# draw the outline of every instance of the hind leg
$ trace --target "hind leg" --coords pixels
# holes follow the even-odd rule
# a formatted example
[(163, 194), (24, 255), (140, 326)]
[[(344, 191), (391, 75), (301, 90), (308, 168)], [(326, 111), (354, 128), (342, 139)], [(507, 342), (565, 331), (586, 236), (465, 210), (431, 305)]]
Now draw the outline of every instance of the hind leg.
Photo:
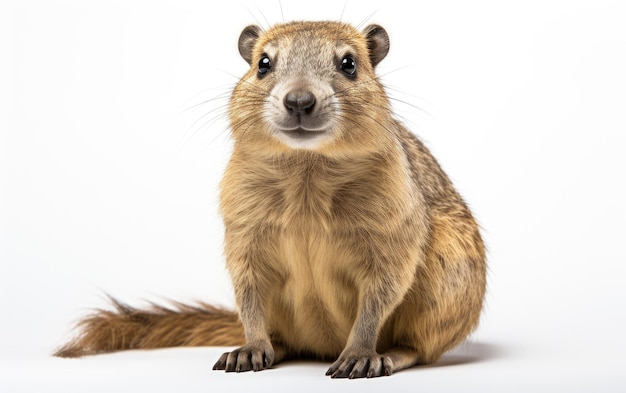
[(418, 364), (420, 359), (419, 353), (415, 350), (410, 348), (404, 347), (397, 347), (386, 351), (383, 355), (384, 358), (388, 359), (386, 366), (389, 365), (389, 367), (384, 369), (386, 375), (391, 375), (391, 373), (414, 366)]
[(419, 354), (416, 364), (430, 364), (436, 362), (442, 354), (462, 342), (474, 329), (478, 323), (482, 307), (486, 284), (486, 272), (485, 251), (476, 224), (468, 211), (461, 209), (432, 217), (432, 228), (431, 247), (426, 259), (426, 265), (417, 271), (414, 285), (403, 303), (397, 309), (392, 319), (389, 347), (401, 346), (415, 349)]

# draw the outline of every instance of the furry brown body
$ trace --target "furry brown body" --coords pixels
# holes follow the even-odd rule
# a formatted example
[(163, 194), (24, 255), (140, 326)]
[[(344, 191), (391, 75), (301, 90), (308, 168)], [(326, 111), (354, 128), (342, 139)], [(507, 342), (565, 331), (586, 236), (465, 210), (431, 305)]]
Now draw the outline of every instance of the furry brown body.
[[(336, 360), (327, 373), (334, 377), (357, 377), (387, 375), (402, 368), (436, 361), (442, 353), (461, 342), (477, 326), (485, 290), (485, 254), (478, 228), (466, 206), (425, 146), (394, 119), (386, 94), (374, 74), (374, 66), (388, 53), (388, 34), (378, 26), (368, 26), (362, 34), (347, 24), (328, 22), (298, 22), (275, 26), (266, 33), (251, 25), (240, 36), (239, 51), (252, 66), (233, 91), (230, 110), (234, 150), (222, 182), (221, 205), (226, 231), (226, 255), (245, 335), (245, 346), (221, 356), (214, 368), (229, 371), (261, 370), (287, 357), (309, 356)], [(168, 313), (162, 309), (144, 312), (121, 308), (118, 313), (99, 313), (83, 323), (83, 335), (64, 349), (69, 356), (141, 346), (145, 335), (133, 336), (134, 343), (125, 347), (101, 344), (109, 339), (103, 321), (110, 331), (131, 318), (159, 318)], [(177, 326), (199, 324), (205, 327), (186, 345), (217, 345), (210, 330), (221, 324), (191, 317)], [(166, 337), (151, 347), (174, 345), (166, 324), (151, 334)], [(241, 330), (233, 329), (233, 337), (240, 337)], [(179, 323), (172, 319), (171, 329)]]

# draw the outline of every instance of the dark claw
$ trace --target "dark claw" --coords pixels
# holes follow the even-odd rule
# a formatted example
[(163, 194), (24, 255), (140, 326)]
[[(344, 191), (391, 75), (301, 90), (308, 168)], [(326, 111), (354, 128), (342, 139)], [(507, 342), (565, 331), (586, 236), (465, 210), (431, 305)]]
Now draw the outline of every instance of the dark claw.
[(384, 375), (388, 376), (391, 375), (393, 365), (390, 358), (377, 356), (362, 356), (364, 357), (341, 358), (334, 362), (325, 374), (334, 378), (347, 378), (351, 379), (368, 377), (367, 378), (379, 377)]
[(366, 373), (370, 367), (370, 360), (366, 358), (365, 358), (357, 361), (357, 362), (354, 366), (348, 377), (350, 379), (361, 378), (365, 377)]
[(226, 360), (228, 356), (228, 353), (223, 353), (213, 367), (213, 370), (225, 370), (226, 364)]
[(331, 378), (347, 378), (351, 372), (354, 366), (357, 362), (357, 358), (350, 358), (342, 363), (342, 365), (332, 374)]
[(385, 376), (389, 376), (392, 375), (393, 371), (393, 365), (390, 358), (389, 357), (385, 357), (382, 359), (383, 363), (383, 371)]
[(274, 353), (271, 346), (267, 347), (260, 345), (247, 345), (231, 352), (225, 353), (220, 357), (213, 367), (214, 370), (223, 370), (226, 372), (235, 372), (237, 373), (249, 371), (259, 371), (268, 368), (272, 365), (274, 357)]

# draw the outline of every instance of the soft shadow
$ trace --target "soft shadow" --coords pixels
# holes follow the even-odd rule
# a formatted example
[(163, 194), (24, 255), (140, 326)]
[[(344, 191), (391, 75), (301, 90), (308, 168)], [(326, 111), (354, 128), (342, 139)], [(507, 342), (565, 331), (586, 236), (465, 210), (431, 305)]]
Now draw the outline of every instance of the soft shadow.
[[(456, 366), (485, 362), (505, 357), (510, 356), (511, 350), (501, 344), (466, 341), (453, 349), (445, 353), (436, 363), (411, 367), (412, 370), (428, 369), (433, 368)], [(298, 356), (284, 359), (278, 364), (271, 367), (272, 369), (281, 367), (285, 364), (294, 365), (302, 365), (317, 364), (330, 366), (334, 359), (320, 359), (313, 356), (308, 356), (301, 354)]]
[(418, 368), (430, 368), (454, 366), (466, 364), (483, 362), (507, 356), (508, 352), (506, 348), (498, 344), (466, 341), (450, 351), (446, 353), (434, 364), (418, 366)]

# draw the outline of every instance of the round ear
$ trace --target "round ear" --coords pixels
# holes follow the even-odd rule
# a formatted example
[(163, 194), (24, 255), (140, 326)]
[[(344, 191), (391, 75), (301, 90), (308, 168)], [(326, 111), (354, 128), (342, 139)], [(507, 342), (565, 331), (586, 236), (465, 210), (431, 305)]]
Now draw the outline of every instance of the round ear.
[(373, 67), (375, 67), (380, 61), (384, 59), (388, 52), (390, 46), (389, 37), (384, 28), (378, 25), (373, 24), (366, 27), (363, 31), (363, 33), (366, 39), (369, 52), (369, 56)]
[(240, 35), (238, 43), (238, 47), (240, 55), (251, 65), (252, 59), (252, 54), (255, 43), (262, 33), (262, 29), (256, 25), (249, 25), (244, 29)]

